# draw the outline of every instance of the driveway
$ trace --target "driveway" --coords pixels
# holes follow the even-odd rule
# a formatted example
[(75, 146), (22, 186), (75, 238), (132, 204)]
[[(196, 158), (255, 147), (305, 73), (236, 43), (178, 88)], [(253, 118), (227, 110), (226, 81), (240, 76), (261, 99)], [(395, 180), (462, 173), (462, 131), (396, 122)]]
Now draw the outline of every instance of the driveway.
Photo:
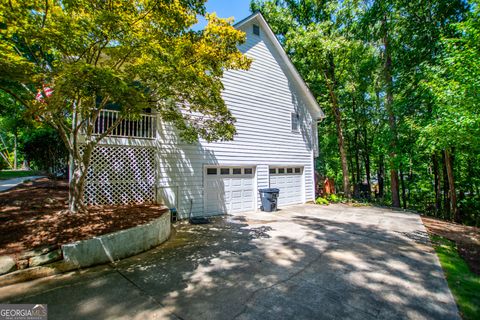
[(27, 177), (14, 178), (6, 180), (0, 180), (0, 192), (6, 191), (13, 188), (27, 180), (35, 180), (43, 177), (45, 176), (25, 176)]
[(261, 212), (216, 219), (213, 224), (200, 226), (179, 224), (173, 238), (165, 245), (143, 254), (121, 261), (115, 266), (102, 266), (88, 270), (0, 288), (0, 301), (14, 303), (48, 303), (49, 319), (373, 319), (459, 319), (457, 308), (447, 285), (441, 268), (418, 215), (371, 207), (327, 206), (303, 205), (285, 208), (274, 214)]

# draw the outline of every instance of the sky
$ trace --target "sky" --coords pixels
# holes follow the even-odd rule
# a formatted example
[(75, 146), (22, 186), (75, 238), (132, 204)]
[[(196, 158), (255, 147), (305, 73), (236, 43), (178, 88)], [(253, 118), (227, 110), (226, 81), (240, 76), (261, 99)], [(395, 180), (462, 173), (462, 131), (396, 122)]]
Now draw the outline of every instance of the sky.
[[(251, 0), (208, 0), (206, 3), (206, 8), (208, 13), (216, 12), (219, 17), (223, 18), (234, 17), (236, 22), (241, 20), (250, 15), (249, 5)], [(192, 29), (196, 30), (200, 30), (204, 28), (206, 24), (204, 17), (199, 17), (199, 21)]]

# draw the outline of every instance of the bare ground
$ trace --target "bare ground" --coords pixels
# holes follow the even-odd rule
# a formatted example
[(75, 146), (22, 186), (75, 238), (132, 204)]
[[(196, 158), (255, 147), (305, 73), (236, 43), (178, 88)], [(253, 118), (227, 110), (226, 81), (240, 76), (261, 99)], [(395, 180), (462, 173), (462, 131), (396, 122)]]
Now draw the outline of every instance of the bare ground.
[(422, 220), (429, 233), (444, 237), (455, 242), (457, 246), (459, 253), (468, 264), (473, 273), (480, 274), (480, 229), (475, 227), (458, 224), (429, 217), (422, 216)]
[(153, 204), (149, 204), (114, 206), (99, 206), (89, 207), (88, 213), (70, 214), (67, 210), (68, 187), (67, 182), (62, 180), (56, 181), (44, 178), (35, 181), (22, 184), (13, 189), (0, 193), (0, 255), (17, 255), (23, 251), (45, 246), (56, 246), (132, 227), (149, 222), (165, 213), (169, 209)]

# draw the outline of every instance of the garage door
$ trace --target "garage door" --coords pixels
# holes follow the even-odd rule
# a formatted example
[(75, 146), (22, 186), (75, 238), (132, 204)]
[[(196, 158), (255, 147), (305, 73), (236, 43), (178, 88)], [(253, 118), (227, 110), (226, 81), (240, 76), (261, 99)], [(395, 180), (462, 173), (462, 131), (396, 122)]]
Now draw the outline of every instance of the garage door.
[(250, 211), (254, 210), (254, 167), (206, 167), (204, 175), (204, 209), (207, 214), (215, 214), (232, 213)]
[(278, 188), (280, 192), (278, 200), (278, 206), (286, 205), (303, 203), (303, 194), (302, 190), (303, 182), (302, 184), (303, 178), (302, 171), (303, 173), (303, 167), (275, 167), (277, 168), (270, 167), (270, 188)]

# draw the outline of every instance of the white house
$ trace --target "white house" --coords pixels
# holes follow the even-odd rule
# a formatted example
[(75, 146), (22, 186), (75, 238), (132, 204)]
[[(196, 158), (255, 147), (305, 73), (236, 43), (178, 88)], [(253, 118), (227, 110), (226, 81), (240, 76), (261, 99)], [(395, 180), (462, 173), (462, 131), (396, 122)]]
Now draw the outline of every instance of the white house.
[[(314, 158), (318, 153), (317, 122), (325, 116), (315, 99), (291, 62), (263, 17), (260, 13), (255, 13), (234, 26), (247, 34), (247, 41), (238, 48), (253, 60), (250, 71), (225, 71), (223, 97), (229, 109), (236, 118), (237, 134), (233, 141), (210, 143), (203, 141), (193, 145), (182, 142), (174, 132), (171, 126), (162, 122), (153, 114), (143, 115), (141, 121), (125, 121), (95, 150), (85, 192), (86, 201), (90, 204), (97, 204), (154, 201), (162, 201), (171, 207), (176, 207), (181, 217), (186, 217), (191, 211), (193, 215), (213, 215), (258, 210), (260, 203), (258, 188), (275, 187), (280, 189), (279, 207), (311, 201), (315, 198), (314, 177)], [(110, 121), (116, 117), (115, 111), (104, 111), (104, 121)]]

